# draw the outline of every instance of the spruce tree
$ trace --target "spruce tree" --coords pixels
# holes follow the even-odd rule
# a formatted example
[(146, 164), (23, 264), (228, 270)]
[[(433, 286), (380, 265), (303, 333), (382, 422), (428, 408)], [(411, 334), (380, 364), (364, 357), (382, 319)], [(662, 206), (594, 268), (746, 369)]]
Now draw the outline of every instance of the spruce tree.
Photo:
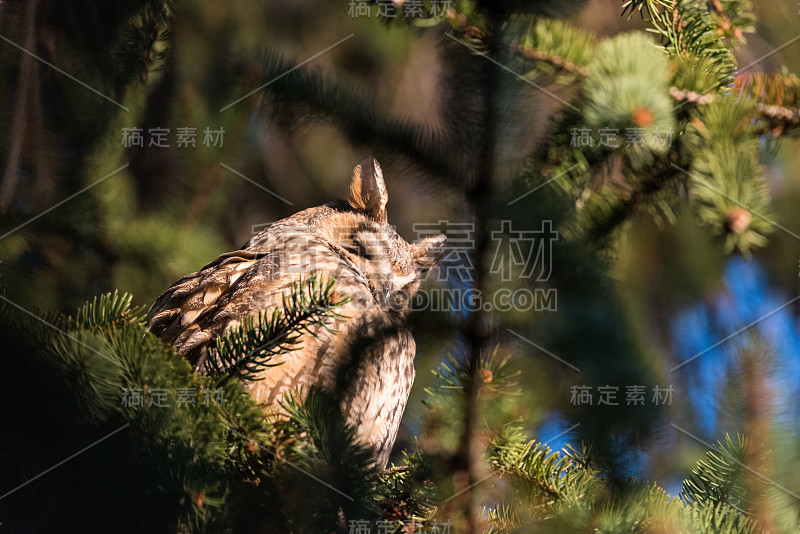
[[(0, 5), (0, 26), (8, 40), (0, 50), (0, 64), (9, 82), (3, 86), (2, 166), (0, 252), (14, 268), (4, 269), (1, 324), (4, 344), (0, 390), (4, 409), (0, 523), (13, 531), (71, 529), (142, 532), (368, 532), (573, 532), (795, 532), (799, 510), (796, 483), (759, 479), (770, 458), (762, 436), (721, 435), (685, 477), (679, 497), (637, 477), (629, 462), (665, 423), (664, 406), (561, 406), (571, 444), (558, 451), (532, 430), (556, 404), (542, 393), (581, 384), (593, 388), (662, 383), (664, 372), (613, 278), (632, 226), (680, 224), (688, 212), (719, 255), (751, 256), (767, 244), (776, 224), (759, 156), (764, 140), (796, 136), (800, 122), (798, 76), (739, 70), (734, 52), (755, 25), (749, 1), (628, 0), (618, 10), (642, 21), (648, 29), (602, 38), (578, 27), (572, 19), (582, 2), (499, 1), (351, 2), (376, 33), (436, 39), (441, 97), (437, 129), (387, 109), (370, 87), (273, 47), (227, 43), (209, 79), (207, 101), (180, 85), (180, 34), (201, 6), (153, 0), (109, 6), (86, 0), (68, 7), (37, 0), (26, 5)], [(466, 259), (442, 267), (440, 287), (482, 295), (557, 290), (558, 313), (464, 307), (451, 314), (423, 308), (414, 314), (421, 362), (449, 353), (415, 392), (418, 427), (386, 471), (376, 469), (331, 400), (320, 390), (299, 391), (284, 405), (288, 417), (262, 411), (243, 386), (276, 355), (290, 351), (341, 305), (329, 280), (314, 278), (294, 286), (279, 311), (235, 329), (219, 340), (202, 376), (146, 330), (146, 305), (170, 277), (194, 269), (223, 248), (219, 227), (230, 223), (224, 204), (240, 200), (223, 182), (225, 160), (237, 154), (230, 144), (197, 156), (164, 152), (155, 167), (144, 151), (120, 146), (119, 131), (195, 115), (225, 130), (228, 137), (251, 138), (260, 127), (292, 131), (323, 122), (358, 150), (369, 150), (395, 169), (409, 169), (449, 195), (475, 233)], [(525, 263), (496, 264), (495, 244), (521, 230), (546, 231), (556, 231), (547, 275), (531, 276)], [(59, 219), (42, 218), (41, 191), (69, 192), (89, 188)], [(105, 100), (14, 47), (12, 40), (107, 96)], [(167, 178), (176, 167), (197, 175), (199, 187)], [(227, 109), (255, 86), (255, 95)], [(47, 156), (57, 147), (65, 161)], [(192, 106), (169, 99), (178, 93)], [(278, 217), (289, 208), (271, 206)]]

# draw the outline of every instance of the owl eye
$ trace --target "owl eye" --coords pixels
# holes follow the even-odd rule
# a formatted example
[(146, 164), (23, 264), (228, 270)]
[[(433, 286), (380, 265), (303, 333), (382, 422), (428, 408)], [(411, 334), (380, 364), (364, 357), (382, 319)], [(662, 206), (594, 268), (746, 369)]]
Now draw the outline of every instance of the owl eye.
[(359, 232), (352, 235), (350, 241), (345, 247), (350, 252), (369, 260), (379, 259), (385, 257), (385, 246), (378, 235), (373, 232)]
[(352, 254), (363, 257), (369, 259), (369, 257), (366, 250), (358, 240), (353, 240), (343, 246), (345, 249)]
[(370, 288), (376, 301), (383, 305), (387, 305), (392, 295), (392, 288), (391, 281), (386, 278), (381, 278), (369, 281)]

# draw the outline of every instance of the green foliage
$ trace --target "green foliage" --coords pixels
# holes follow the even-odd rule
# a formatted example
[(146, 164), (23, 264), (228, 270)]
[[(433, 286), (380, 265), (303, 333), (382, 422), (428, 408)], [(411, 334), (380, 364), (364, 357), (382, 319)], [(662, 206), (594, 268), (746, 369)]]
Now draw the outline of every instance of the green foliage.
[[(684, 482), (680, 498), (671, 497), (655, 483), (645, 484), (633, 481), (624, 493), (614, 495), (607, 486), (605, 474), (594, 464), (592, 452), (584, 446), (577, 449), (568, 445), (561, 451), (553, 451), (544, 443), (526, 438), (508, 405), (501, 405), (501, 413), (490, 419), (480, 416), (487, 425), (482, 429), (487, 474), (475, 488), (483, 505), (485, 533), (562, 532), (602, 532), (606, 533), (659, 532), (725, 534), (761, 532), (757, 523), (748, 514), (748, 503), (755, 495), (744, 479), (752, 458), (745, 457), (746, 443), (741, 436), (736, 443), (730, 437), (707, 453), (707, 461), (700, 461)], [(433, 506), (426, 517), (430, 520), (439, 516), (449, 500), (442, 498), (452, 494), (451, 482), (437, 467), (439, 457), (449, 451), (446, 445), (439, 450), (429, 445), (447, 435), (459, 421), (438, 419), (438, 425), (425, 427), (425, 433), (418, 440), (414, 454), (406, 456), (409, 473), (422, 473), (433, 487), (422, 486)], [(455, 398), (463, 405), (465, 398), (464, 380), (468, 377), (468, 364), (452, 359), (436, 372), (437, 382), (428, 391), (429, 416), (440, 406), (452, 406), (450, 399)], [(777, 491), (763, 496), (775, 506), (785, 507), (785, 517), (794, 517), (797, 511), (796, 503), (788, 503)], [(495, 357), (481, 359), (481, 369), (490, 370), (500, 377)], [(515, 396), (514, 388), (500, 387), (494, 391), (501, 396)], [(482, 406), (486, 399), (478, 397)]]
[(374, 519), (379, 516), (378, 509), (372, 499), (380, 490), (379, 470), (374, 465), (372, 450), (367, 446), (356, 442), (354, 429), (347, 424), (334, 399), (320, 389), (312, 387), (305, 396), (289, 395), (282, 404), (289, 415), (289, 421), (282, 430), (284, 435), (294, 437), (290, 446), (283, 449), (284, 460), (277, 460), (274, 468), (282, 489), (282, 509), (291, 519), (291, 527), (300, 532), (313, 532), (315, 525), (343, 513), (344, 517), (362, 520)]
[[(583, 111), (587, 126), (594, 132), (605, 129), (614, 131), (612, 146), (621, 147), (634, 171), (652, 167), (654, 156), (665, 154), (670, 148), (664, 137), (675, 130), (671, 100), (666, 93), (667, 59), (640, 33), (630, 33), (617, 36), (602, 43), (589, 66), (590, 75), (584, 87), (586, 102)], [(630, 143), (631, 131), (635, 133), (635, 141)]]
[(555, 511), (564, 507), (587, 508), (591, 505), (592, 495), (599, 486), (596, 470), (589, 467), (588, 461), (589, 455), (587, 450), (577, 451), (569, 447), (561, 452), (554, 452), (545, 444), (526, 440), (518, 428), (509, 427), (493, 440), (488, 454), (490, 465), (502, 475), (508, 475), (511, 479), (518, 497), (522, 493), (522, 504), (526, 507), (529, 516), (534, 510), (537, 517), (544, 518), (552, 516)]
[(650, 19), (657, 17), (662, 9), (667, 8), (671, 8), (675, 3), (671, 0), (625, 0), (622, 5), (623, 9), (622, 15), (628, 14), (629, 19), (635, 11), (638, 11), (642, 17), (644, 17), (645, 9)]
[(119, 78), (129, 82), (137, 78), (143, 83), (147, 83), (150, 71), (163, 67), (163, 62), (167, 53), (166, 44), (169, 39), (169, 21), (175, 9), (176, 2), (172, 0), (149, 0), (138, 2), (138, 13), (126, 22), (120, 33), (119, 39), (114, 48), (114, 63)]
[(771, 230), (769, 197), (758, 157), (757, 139), (752, 135), (752, 102), (730, 98), (716, 99), (710, 104), (699, 108), (695, 111), (684, 142), (691, 155), (691, 167), (689, 175), (692, 184), (691, 193), (692, 202), (700, 224), (710, 227), (715, 235), (723, 238), (725, 251), (729, 253), (736, 249), (747, 255), (752, 249), (766, 244), (765, 235)]
[(413, 449), (403, 451), (401, 465), (392, 465), (381, 474), (383, 488), (378, 503), (381, 507), (385, 516), (398, 507), (404, 516), (424, 518), (432, 517), (436, 510), (437, 503), (441, 498), (433, 481), (433, 468), (430, 457), (423, 453), (418, 442)]
[(742, 510), (747, 510), (747, 497), (744, 483), (746, 474), (745, 468), (747, 443), (743, 436), (737, 436), (737, 442), (733, 441), (730, 436), (726, 434), (725, 443), (718, 443), (713, 450), (706, 452), (707, 460), (698, 462), (688, 479), (684, 481), (681, 498), (686, 503), (700, 503), (714, 506), (725, 505)]
[(102, 420), (118, 401), (122, 375), (122, 366), (114, 356), (113, 348), (103, 336), (84, 330), (74, 330), (69, 337), (57, 336), (52, 337), (49, 349), (52, 355), (57, 358), (57, 363), (65, 380), (74, 385), (77, 399), (85, 411), (83, 413), (91, 420)]
[[(521, 373), (520, 371), (513, 371), (509, 369), (510, 355), (502, 356), (497, 347), (490, 355), (481, 359), (478, 374), (483, 381), (482, 389), (488, 393), (499, 394), (513, 394), (518, 391), (518, 379)], [(461, 363), (450, 354), (447, 362), (442, 362), (439, 369), (430, 371), (438, 380), (433, 388), (426, 388), (426, 393), (432, 397), (437, 397), (439, 390), (463, 390), (469, 382), (472, 375), (468, 364)]]
[(267, 312), (261, 312), (258, 318), (250, 316), (243, 319), (240, 324), (216, 339), (216, 348), (209, 353), (205, 363), (206, 373), (217, 375), (223, 375), (250, 380), (258, 380), (258, 376), (263, 370), (281, 364), (271, 362), (274, 357), (301, 348), (301, 335), (315, 337), (320, 329), (332, 331), (329, 325), (332, 320), (346, 318), (334, 311), (349, 301), (349, 296), (340, 296), (335, 291), (334, 279), (313, 275), (306, 280), (302, 279), (292, 283), (289, 293), (282, 296), (282, 308)]
[[(638, 211), (646, 210), (660, 222), (673, 222), (683, 199), (682, 188), (689, 180), (679, 169), (687, 169), (695, 152), (685, 153), (685, 133), (695, 110), (704, 105), (694, 95), (726, 100), (720, 90), (731, 82), (735, 65), (731, 50), (741, 42), (740, 34), (753, 28), (748, 2), (726, 1), (711, 5), (705, 2), (684, 0), (675, 4), (657, 1), (626, 3), (625, 11), (646, 11), (657, 33), (665, 39), (667, 55), (641, 33), (631, 33), (600, 40), (568, 23), (519, 12), (503, 21), (499, 61), (529, 79), (571, 88), (561, 96), (548, 92), (566, 105), (553, 114), (544, 131), (544, 141), (516, 176), (521, 182), (533, 175), (541, 177), (541, 183), (552, 179), (574, 203), (576, 217), (561, 228), (566, 235), (605, 238)], [(283, 119), (301, 120), (309, 115), (326, 116), (350, 138), (381, 150), (400, 150), (418, 164), (448, 181), (470, 173), (471, 169), (454, 158), (448, 144), (463, 132), (448, 135), (415, 128), (413, 124), (375, 111), (376, 105), (357, 89), (329, 76), (323, 78), (305, 67), (294, 69), (292, 63), (273, 56), (257, 61), (262, 67), (261, 77), (269, 79), (289, 73), (264, 89), (281, 106)], [(747, 154), (756, 151), (759, 132), (753, 127), (736, 155), (726, 154), (728, 166), (739, 166), (721, 192), (709, 193), (710, 189), (695, 180), (692, 191), (701, 224), (723, 239), (725, 251), (747, 254), (766, 243), (762, 236), (769, 230), (768, 216), (760, 218), (742, 235), (725, 229), (732, 202), (724, 196), (740, 189), (747, 194), (730, 196), (744, 203), (743, 197), (755, 200), (754, 210), (760, 212), (767, 200), (758, 168)], [(472, 48), (472, 53), (486, 54), (493, 35), (487, 26), (486, 11), (476, 2), (454, 3), (455, 15), (446, 16), (459, 40)], [(714, 139), (723, 141), (737, 132), (720, 128), (713, 132)], [(449, 42), (454, 57), (466, 52), (463, 44)], [(590, 144), (575, 142), (583, 129), (593, 138)], [(791, 131), (800, 121), (780, 119)], [(685, 102), (675, 89), (691, 94)]]
[(94, 297), (92, 301), (88, 302), (77, 311), (74, 326), (80, 329), (84, 328), (105, 329), (121, 324), (127, 321), (134, 322), (143, 322), (142, 307), (132, 307), (132, 295), (126, 293), (121, 295), (116, 291), (112, 294), (102, 294), (100, 298)]
[[(438, 448), (449, 453), (455, 453), (458, 446), (458, 441), (463, 432), (460, 420), (452, 418), (451, 414), (464, 412), (465, 406), (465, 387), (469, 387), (471, 374), (468, 363), (460, 362), (450, 355), (446, 362), (442, 362), (439, 368), (431, 371), (436, 380), (433, 386), (425, 388), (426, 397), (423, 401), (427, 408), (423, 424), (425, 429), (434, 435)], [(492, 428), (505, 423), (510, 409), (521, 402), (519, 383), (520, 372), (511, 370), (509, 363), (510, 358), (496, 350), (481, 359), (477, 374), (481, 380), (480, 392), (482, 419), (488, 428)]]
[(707, 56), (681, 56), (670, 57), (670, 65), (673, 72), (671, 78), (671, 84), (677, 88), (698, 93), (704, 95), (713, 95), (716, 91), (719, 80), (723, 79), (725, 75), (720, 66)]
[(510, 21), (506, 32), (507, 38), (514, 43), (513, 49), (520, 57), (533, 64), (533, 68), (524, 75), (533, 79), (541, 75), (554, 75), (558, 83), (569, 84), (586, 75), (586, 67), (595, 53), (597, 38), (590, 33), (575, 27), (567, 22), (539, 17), (521, 17), (520, 19)]
[[(552, 180), (574, 200), (576, 218), (561, 223), (564, 234), (573, 238), (586, 234), (596, 239), (606, 236), (639, 209), (647, 209), (659, 221), (675, 222), (683, 184), (689, 184), (691, 202), (701, 226), (708, 227), (721, 241), (727, 254), (737, 250), (745, 255), (766, 244), (765, 235), (771, 231), (769, 197), (758, 160), (758, 137), (766, 127), (776, 132), (794, 131), (798, 123), (790, 109), (767, 108), (739, 95), (715, 94), (720, 86), (730, 82), (730, 66), (713, 54), (699, 54), (690, 46), (685, 53), (675, 54), (669, 62), (641, 33), (629, 33), (601, 41), (587, 64), (580, 97), (571, 101), (581, 112), (567, 110), (554, 116), (551, 138), (537, 151), (548, 163), (543, 169), (537, 162), (520, 176), (533, 180), (529, 187)], [(792, 102), (792, 78), (785, 76), (768, 89), (758, 76), (753, 83), (740, 83), (743, 89), (776, 98), (782, 90)], [(696, 6), (685, 5), (678, 12), (694, 19), (703, 19)], [(660, 4), (648, 2), (628, 6), (660, 13)], [(544, 40), (540, 43), (546, 53), (558, 47)], [(720, 45), (719, 53), (728, 53), (729, 44)], [(687, 101), (675, 106), (679, 94)], [(746, 25), (746, 15), (735, 19)], [(598, 132), (607, 132), (600, 143)], [(631, 143), (631, 131), (637, 134)], [(729, 9), (745, 9), (737, 5)]]
[(687, 507), (683, 514), (682, 526), (685, 532), (692, 532), (697, 531), (712, 534), (753, 534), (760, 531), (743, 513), (736, 513), (725, 505), (707, 506), (698, 506), (693, 504)]
[[(125, 428), (129, 450), (147, 470), (147, 481), (162, 512), (192, 532), (249, 531), (263, 521), (301, 533), (346, 528), (346, 519), (404, 521), (412, 518), (424, 525), (442, 518), (453, 473), (438, 457), (448, 451), (426, 452), (432, 439), (438, 440), (456, 420), (426, 427), (426, 433), (404, 457), (404, 462), (382, 472), (373, 465), (371, 449), (355, 441), (355, 434), (328, 394), (316, 388), (286, 396), (283, 417), (265, 416), (263, 409), (252, 401), (239, 380), (193, 374), (187, 362), (145, 330), (142, 312), (131, 307), (129, 294), (105, 294), (85, 304), (74, 317), (50, 316), (47, 322), (63, 330), (21, 321), (22, 328), (34, 333), (40, 348), (36, 357), (70, 388), (72, 406), (81, 406), (75, 422), (85, 428)], [(509, 360), (494, 353), (480, 360), (486, 468), (497, 482), (480, 485), (496, 504), (484, 506), (487, 532), (572, 531), (594, 525), (598, 532), (627, 532), (666, 527), (675, 532), (710, 533), (756, 532), (754, 524), (744, 512), (752, 495), (745, 488), (746, 443), (742, 438), (717, 445), (683, 483), (682, 502), (670, 498), (657, 486), (643, 487), (624, 497), (610, 497), (588, 449), (568, 447), (556, 453), (544, 443), (526, 438), (513, 409), (519, 373), (509, 369)], [(434, 373), (437, 383), (428, 389), (430, 413), (465, 402), (469, 366), (452, 358)], [(309, 303), (301, 295), (331, 295), (328, 284), (314, 284), (317, 292), (308, 294), (309, 282), (296, 285), (286, 303)], [(245, 344), (261, 339), (257, 332), (241, 334)], [(186, 403), (185, 392), (197, 391), (196, 402)], [(284, 310), (287, 317), (298, 316), (291, 310)], [(137, 404), (133, 392), (142, 396)]]
[[(124, 174), (116, 178), (118, 181), (103, 191), (97, 191), (99, 204), (103, 207), (104, 232), (113, 242), (113, 254), (121, 260), (114, 263), (109, 283), (115, 287), (124, 287), (148, 304), (164, 290), (163, 282), (197, 269), (225, 248), (225, 242), (206, 226), (187, 228), (177, 216), (167, 215), (155, 216), (147, 214), (137, 217), (132, 202), (134, 177)], [(101, 188), (106, 184), (101, 184), (96, 190)]]
[[(235, 520), (228, 515), (253, 492), (253, 484), (262, 479), (261, 487), (273, 492), (269, 499), (298, 494), (321, 507), (310, 516), (307, 509), (287, 507), (279, 516), (290, 525), (302, 525), (302, 531), (312, 531), (322, 524), (335, 526), (340, 506), (350, 517), (363, 515), (362, 509), (378, 515), (372, 497), (382, 487), (369, 449), (354, 442), (354, 430), (346, 425), (335, 403), (323, 393), (312, 389), (305, 401), (299, 396), (287, 400), (288, 419), (275, 420), (251, 399), (238, 379), (194, 374), (188, 362), (145, 330), (145, 318), (140, 308), (132, 308), (130, 294), (104, 294), (83, 305), (73, 318), (52, 314), (43, 321), (4, 312), (3, 329), (11, 318), (36, 340), (37, 349), (27, 361), (40, 361), (54, 380), (70, 386), (60, 393), (72, 408), (74, 424), (91, 433), (114, 424), (127, 434), (125, 450), (136, 462), (148, 467), (138, 475), (155, 511), (147, 521), (152, 526), (163, 520), (180, 523), (193, 532), (222, 531)], [(272, 333), (292, 340), (311, 326), (306, 318), (332, 313), (333, 284), (310, 280), (294, 285), (284, 304), (303, 307), (284, 311), (287, 322)], [(339, 488), (351, 498), (326, 501), (316, 493), (326, 485)], [(243, 345), (252, 346), (264, 337), (257, 332), (254, 339), (241, 339)], [(293, 440), (285, 441), (287, 428), (292, 430)], [(117, 508), (106, 511), (112, 515), (121, 511)], [(329, 480), (321, 486), (314, 481)]]
[(701, 526), (706, 532), (739, 532), (748, 533), (760, 531), (756, 524), (748, 518), (756, 489), (748, 487), (747, 479), (754, 470), (747, 465), (752, 462), (752, 458), (748, 458), (748, 441), (739, 434), (735, 441), (726, 433), (725, 442), (716, 443), (713, 449), (706, 452), (706, 460), (699, 460), (688, 478), (684, 480), (680, 498), (687, 505), (686, 514), (688, 524)]
[(690, 58), (705, 57), (714, 67), (713, 72), (719, 75), (715, 87), (721, 88), (729, 84), (732, 79), (737, 64), (731, 50), (743, 42), (743, 33), (752, 31), (754, 26), (754, 18), (749, 0), (721, 0), (717, 2), (707, 2), (699, 0), (677, 0), (673, 2), (658, 0), (631, 0), (624, 3), (624, 10), (632, 14), (635, 9), (642, 13), (646, 10), (654, 32), (663, 38), (666, 49), (671, 57), (681, 57)]

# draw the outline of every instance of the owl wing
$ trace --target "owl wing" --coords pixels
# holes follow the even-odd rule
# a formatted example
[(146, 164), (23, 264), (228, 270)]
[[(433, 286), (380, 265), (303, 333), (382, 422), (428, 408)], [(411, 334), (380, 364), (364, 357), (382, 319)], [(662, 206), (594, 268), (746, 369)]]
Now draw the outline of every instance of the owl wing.
[(283, 296), (290, 292), (292, 283), (318, 272), (334, 278), (337, 283), (337, 291), (354, 297), (362, 306), (368, 305), (369, 285), (355, 266), (340, 254), (324, 239), (307, 230), (306, 226), (282, 220), (255, 237), (242, 249), (226, 253), (204, 266), (200, 271), (186, 275), (178, 280), (158, 298), (151, 308), (152, 317), (147, 328), (165, 342), (171, 344), (199, 370), (204, 359), (206, 349), (213, 340), (239, 324), (244, 317), (257, 317), (263, 312), (281, 308)]
[(213, 338), (216, 331), (223, 331), (227, 325), (214, 324), (223, 301), (240, 288), (239, 282), (250, 268), (265, 257), (264, 253), (248, 250), (239, 250), (223, 254), (203, 267), (200, 271), (185, 275), (177, 281), (158, 298), (151, 308), (153, 316), (148, 325), (148, 329), (161, 339), (174, 346), (179, 353), (186, 355), (193, 364), (197, 363), (198, 349), (203, 348)]

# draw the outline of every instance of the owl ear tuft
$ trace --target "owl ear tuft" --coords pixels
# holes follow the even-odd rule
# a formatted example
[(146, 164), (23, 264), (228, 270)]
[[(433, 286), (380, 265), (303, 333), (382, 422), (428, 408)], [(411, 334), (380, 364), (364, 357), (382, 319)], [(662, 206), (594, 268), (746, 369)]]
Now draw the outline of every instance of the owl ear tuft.
[(353, 175), (349, 190), (348, 202), (353, 209), (364, 213), (372, 220), (379, 222), (387, 222), (388, 218), (386, 208), (388, 200), (388, 195), (380, 166), (374, 157), (370, 156), (354, 167)]
[(440, 233), (439, 235), (431, 236), (412, 244), (412, 256), (421, 276), (434, 267), (442, 258), (445, 252), (446, 236)]

